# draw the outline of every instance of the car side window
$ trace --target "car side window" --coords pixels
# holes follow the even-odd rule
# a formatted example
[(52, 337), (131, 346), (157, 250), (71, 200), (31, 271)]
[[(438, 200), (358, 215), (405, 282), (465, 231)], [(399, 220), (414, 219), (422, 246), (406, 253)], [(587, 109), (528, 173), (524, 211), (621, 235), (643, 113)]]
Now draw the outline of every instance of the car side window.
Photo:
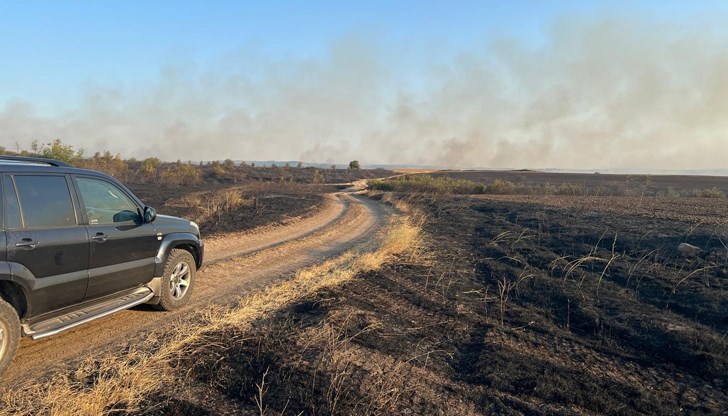
[(141, 223), (137, 205), (125, 194), (119, 188), (108, 182), (92, 178), (76, 177), (76, 184), (81, 195), (88, 219), (90, 225), (105, 224), (128, 223)]
[(4, 209), (5, 203), (4, 193), (1, 185), (0, 188), (0, 229), (5, 229), (5, 220), (4, 215), (5, 207)]
[(22, 224), (19, 205), (15, 188), (11, 177), (7, 176), (3, 176), (6, 217), (5, 225), (7, 229), (15, 229), (22, 228)]
[(25, 228), (42, 228), (72, 226), (76, 224), (75, 214), (71, 197), (65, 176), (43, 175), (16, 175), (14, 178)]

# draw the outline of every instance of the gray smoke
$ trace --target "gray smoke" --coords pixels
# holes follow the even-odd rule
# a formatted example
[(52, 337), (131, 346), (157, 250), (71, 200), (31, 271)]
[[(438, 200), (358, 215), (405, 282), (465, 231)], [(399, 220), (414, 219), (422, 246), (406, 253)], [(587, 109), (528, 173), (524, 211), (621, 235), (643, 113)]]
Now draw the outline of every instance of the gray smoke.
[(21, 96), (0, 107), (0, 143), (11, 149), (17, 141), (26, 148), (33, 139), (45, 142), (57, 138), (91, 152), (106, 149), (139, 158), (155, 156), (168, 160), (263, 159), (341, 162), (357, 159), (365, 163), (424, 164), (457, 167), (687, 169), (725, 167), (728, 152), (728, 39), (718, 20), (689, 25), (623, 17), (579, 18), (555, 20), (542, 45), (535, 46), (504, 37), (473, 47), (470, 52), (455, 56), (432, 45), (399, 48), (361, 36), (350, 36), (332, 43), (325, 58), (270, 60), (250, 50), (203, 66), (174, 65), (161, 69), (158, 80), (129, 86), (94, 87), (87, 91), (81, 103), (52, 116), (39, 115)]

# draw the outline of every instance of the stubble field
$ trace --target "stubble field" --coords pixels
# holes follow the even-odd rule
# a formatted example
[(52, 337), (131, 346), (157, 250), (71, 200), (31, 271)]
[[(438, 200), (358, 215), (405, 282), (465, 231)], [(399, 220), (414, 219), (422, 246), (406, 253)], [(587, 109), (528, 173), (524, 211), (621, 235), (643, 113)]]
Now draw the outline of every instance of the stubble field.
[[(214, 401), (168, 402), (164, 412), (192, 408), (196, 414), (206, 414), (214, 409), (243, 414), (261, 409), (267, 414), (658, 414), (714, 414), (724, 412), (728, 401), (728, 230), (725, 198), (556, 195), (464, 195), (370, 192), (370, 196), (420, 213), (421, 239), (416, 249), (376, 270), (358, 273), (353, 279), (312, 293), (258, 322), (254, 330), (235, 335), (234, 353), (214, 362), (199, 362), (186, 370)], [(695, 255), (680, 254), (681, 242), (700, 248)], [(675, 190), (691, 189), (694, 184), (677, 184)], [(221, 334), (220, 344), (227, 345), (231, 335)]]

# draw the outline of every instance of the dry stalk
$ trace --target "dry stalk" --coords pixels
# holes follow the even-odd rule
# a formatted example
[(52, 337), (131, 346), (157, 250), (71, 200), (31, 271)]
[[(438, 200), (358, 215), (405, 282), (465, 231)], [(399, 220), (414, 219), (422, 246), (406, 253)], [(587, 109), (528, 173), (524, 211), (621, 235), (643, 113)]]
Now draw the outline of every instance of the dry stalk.
[(509, 293), (513, 286), (512, 282), (508, 281), (504, 276), (503, 280), (498, 281), (499, 295), (499, 300), (500, 322), (502, 328), (504, 325), (504, 318), (507, 306), (509, 299)]
[(611, 250), (611, 256), (607, 263), (600, 276), (597, 283), (596, 294), (598, 298), (599, 290), (599, 288), (602, 280), (610, 266), (613, 262), (615, 260), (620, 256), (616, 254), (615, 250), (616, 246), (617, 238), (617, 234), (615, 234)]
[(264, 404), (264, 398), (266, 391), (265, 383), (265, 379), (269, 371), (268, 367), (264, 373), (263, 372), (262, 378), (260, 383), (256, 383), (257, 392), (258, 392), (257, 396), (254, 398), (259, 411), (260, 416), (264, 416), (267, 408)]

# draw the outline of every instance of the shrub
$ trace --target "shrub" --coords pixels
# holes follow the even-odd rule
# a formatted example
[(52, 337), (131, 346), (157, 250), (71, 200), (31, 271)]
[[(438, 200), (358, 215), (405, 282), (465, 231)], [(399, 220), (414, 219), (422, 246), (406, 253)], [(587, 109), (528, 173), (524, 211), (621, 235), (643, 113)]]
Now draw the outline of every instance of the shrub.
[(665, 196), (668, 197), (672, 198), (676, 198), (681, 196), (680, 192), (677, 191), (673, 188), (672, 187), (668, 187), (665, 193)]
[(495, 179), (487, 188), (487, 193), (498, 194), (510, 194), (514, 193), (516, 187), (514, 183), (509, 181), (499, 179)]
[(101, 171), (123, 181), (127, 181), (132, 177), (132, 173), (129, 168), (129, 164), (126, 160), (122, 159), (120, 155), (113, 155), (108, 151), (103, 152), (105, 153), (96, 152), (92, 158), (79, 158), (74, 161), (74, 165), (78, 167), (83, 168)]
[(217, 164), (213, 166), (212, 171), (213, 177), (218, 180), (219, 180), (224, 178), (226, 174), (226, 170), (225, 169), (222, 165), (218, 164)]
[(694, 197), (707, 198), (725, 198), (725, 195), (723, 191), (716, 187), (711, 188), (697, 189), (693, 189), (690, 195)]
[(40, 144), (36, 141), (33, 142), (31, 146), (33, 151), (42, 157), (53, 159), (69, 163), (71, 163), (83, 157), (83, 149), (75, 150), (72, 145), (64, 145), (60, 139), (56, 139), (52, 141), (53, 142)]
[(141, 168), (143, 173), (147, 174), (152, 175), (156, 173), (157, 169), (161, 162), (158, 158), (154, 157), (150, 158), (148, 158), (143, 161), (142, 160)]
[(184, 163), (178, 162), (169, 164), (165, 166), (160, 174), (161, 183), (166, 184), (196, 184), (200, 182), (201, 172), (199, 166)]
[(578, 184), (568, 183), (562, 183), (555, 191), (555, 195), (585, 195), (585, 190), (583, 186)]

